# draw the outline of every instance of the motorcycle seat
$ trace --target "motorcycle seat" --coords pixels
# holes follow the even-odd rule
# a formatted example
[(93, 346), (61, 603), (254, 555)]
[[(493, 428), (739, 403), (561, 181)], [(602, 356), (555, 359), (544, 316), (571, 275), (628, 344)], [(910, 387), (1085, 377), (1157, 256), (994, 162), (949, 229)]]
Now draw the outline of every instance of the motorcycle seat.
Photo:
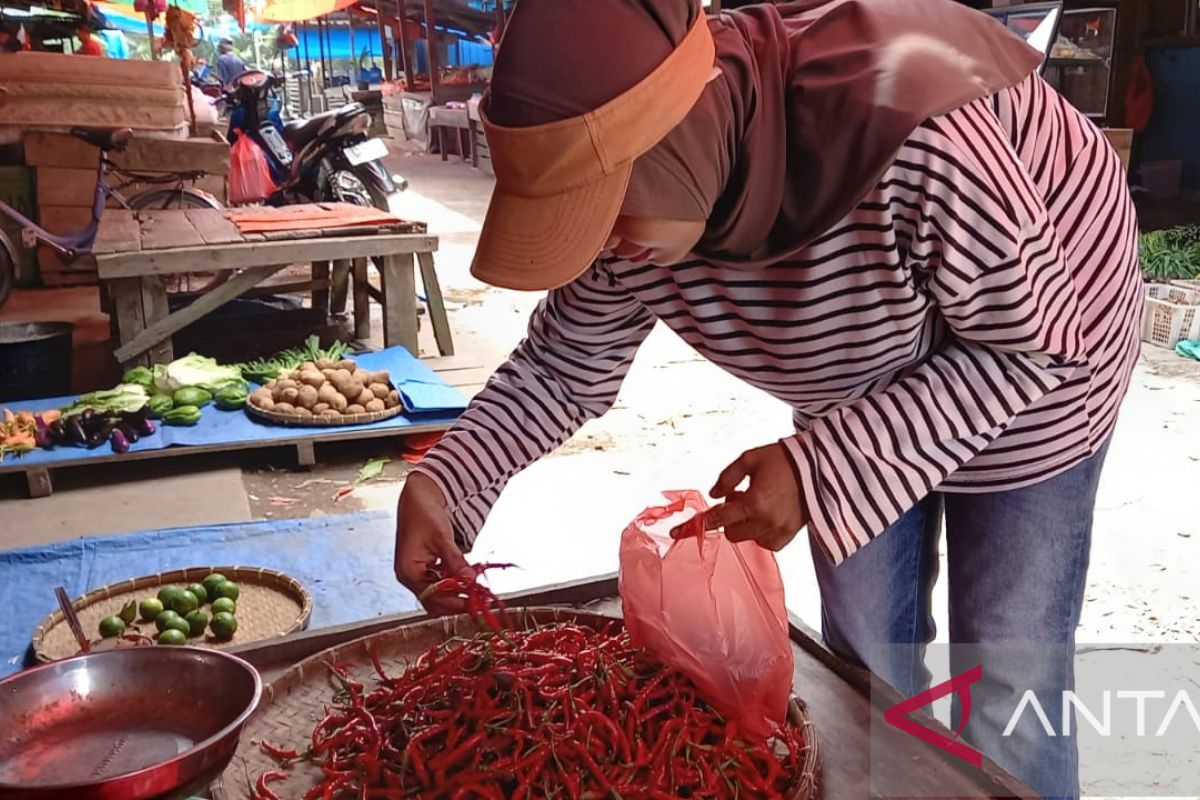
[(133, 131), (129, 128), (94, 128), (74, 127), (70, 129), (71, 135), (96, 147), (103, 151), (122, 151), (133, 135)]
[(285, 123), (282, 132), (283, 137), (293, 151), (297, 151), (318, 135), (324, 126), (331, 121), (365, 113), (365, 109), (361, 104), (351, 103), (338, 109), (327, 111), (302, 120), (293, 120)]

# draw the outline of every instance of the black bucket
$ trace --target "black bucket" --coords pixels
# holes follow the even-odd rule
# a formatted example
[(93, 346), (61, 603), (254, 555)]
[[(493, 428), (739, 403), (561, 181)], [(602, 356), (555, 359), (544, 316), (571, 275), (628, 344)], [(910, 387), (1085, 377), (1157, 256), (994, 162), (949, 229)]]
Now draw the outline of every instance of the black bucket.
[(64, 322), (19, 322), (15, 323), (0, 323), (0, 402), (67, 395), (71, 391), (72, 343), (73, 324)]

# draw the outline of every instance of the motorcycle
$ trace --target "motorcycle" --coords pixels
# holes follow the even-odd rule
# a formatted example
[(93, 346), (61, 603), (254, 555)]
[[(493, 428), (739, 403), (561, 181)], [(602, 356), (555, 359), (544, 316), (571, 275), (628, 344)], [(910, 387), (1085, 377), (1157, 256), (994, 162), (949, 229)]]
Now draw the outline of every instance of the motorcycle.
[(248, 135), (264, 151), (273, 180), (280, 188), (265, 201), (270, 206), (333, 201), (347, 202), (391, 210), (393, 196), (407, 188), (407, 181), (390, 173), (382, 162), (388, 150), (383, 140), (368, 137), (371, 118), (364, 106), (354, 103), (301, 120), (282, 122), (282, 105), (275, 90), (282, 79), (260, 70), (248, 70), (237, 77), (218, 100), (228, 105), (230, 113), (228, 138), (231, 144), (241, 135)]

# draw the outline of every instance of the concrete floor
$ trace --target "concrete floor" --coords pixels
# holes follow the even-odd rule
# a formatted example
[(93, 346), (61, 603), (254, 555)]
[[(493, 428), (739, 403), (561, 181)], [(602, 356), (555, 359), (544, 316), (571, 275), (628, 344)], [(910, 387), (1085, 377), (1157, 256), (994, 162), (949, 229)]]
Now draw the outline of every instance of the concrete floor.
[[(707, 488), (721, 469), (742, 451), (788, 434), (790, 416), (781, 404), (710, 365), (661, 325), (644, 344), (613, 412), (586, 427), (555, 454), (516, 477), (493, 512), (475, 551), (477, 559), (513, 561), (524, 569), (495, 575), (495, 587), (504, 591), (616, 570), (619, 533), (637, 511), (656, 500), (658, 489)], [(1200, 482), (1200, 365), (1148, 345), (1133, 381), (1109, 456), (1098, 501), (1090, 578), (1080, 635), (1085, 642), (1196, 641), (1200, 636), (1200, 524), (1193, 499)], [(24, 500), (19, 482), (0, 481), (3, 519), (0, 545), (8, 547), (79, 536), (193, 524), (342, 513), (375, 508), (392, 510), (405, 473), (395, 440), (318, 448), (319, 466), (305, 473), (289, 469), (290, 460), (270, 451), (252, 455), (225, 455), (62, 473), (52, 498)], [(392, 166), (411, 180), (401, 211), (412, 218), (426, 220), (442, 242), (437, 262), (459, 353), (485, 372), (495, 367), (523, 335), (527, 316), (539, 297), (485, 287), (468, 274), (471, 253), (490, 192), (491, 180), (461, 163), (399, 153)], [(72, 318), (85, 321), (80, 333), (86, 346), (76, 378), (106, 376), (107, 365), (94, 353), (108, 326), (94, 306), (94, 292), (72, 290), (25, 294), (4, 310), (3, 318)], [(819, 621), (819, 605), (807, 547), (797, 542), (779, 554), (791, 609), (815, 627)], [(376, 454), (394, 457), (380, 480), (361, 486), (335, 506), (333, 492), (353, 479), (363, 462)], [(938, 592), (936, 618), (945, 632), (944, 592)]]

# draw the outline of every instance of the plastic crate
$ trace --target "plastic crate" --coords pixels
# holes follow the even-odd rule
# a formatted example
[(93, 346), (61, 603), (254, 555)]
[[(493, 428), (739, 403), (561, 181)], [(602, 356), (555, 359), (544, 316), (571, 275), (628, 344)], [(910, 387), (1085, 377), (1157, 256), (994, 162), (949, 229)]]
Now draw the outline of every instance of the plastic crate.
[(1200, 340), (1200, 291), (1170, 284), (1147, 284), (1146, 291), (1142, 340), (1172, 350), (1181, 339)]

